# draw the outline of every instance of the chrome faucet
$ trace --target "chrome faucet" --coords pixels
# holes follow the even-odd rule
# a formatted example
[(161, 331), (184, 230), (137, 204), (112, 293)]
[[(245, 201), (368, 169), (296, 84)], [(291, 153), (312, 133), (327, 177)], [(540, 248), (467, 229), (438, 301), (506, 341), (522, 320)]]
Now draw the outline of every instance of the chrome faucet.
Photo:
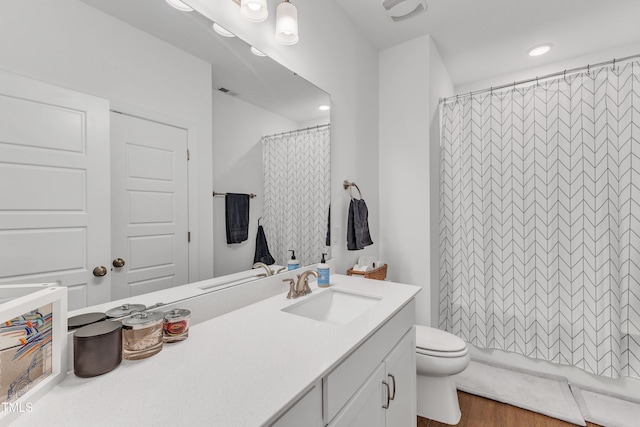
[(311, 270), (309, 270), (297, 276), (298, 279), (296, 292), (299, 296), (303, 296), (311, 293), (312, 292), (308, 284), (308, 279), (309, 275), (313, 275), (317, 280), (318, 276), (318, 272)]
[(272, 269), (271, 271), (271, 268), (265, 264), (261, 262), (256, 262), (258, 263), (254, 263), (252, 268), (254, 269), (262, 267), (266, 272), (266, 274), (259, 274), (258, 277), (272, 276), (274, 273)]

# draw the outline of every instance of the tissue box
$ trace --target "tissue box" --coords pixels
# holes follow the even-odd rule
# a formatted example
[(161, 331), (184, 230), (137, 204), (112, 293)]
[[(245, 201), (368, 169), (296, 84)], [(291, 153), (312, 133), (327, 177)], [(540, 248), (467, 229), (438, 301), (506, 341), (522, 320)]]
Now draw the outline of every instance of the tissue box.
[(57, 384), (66, 375), (67, 327), (67, 288), (48, 284), (24, 285), (0, 285), (0, 424), (9, 423), (22, 413), (32, 411), (36, 400)]

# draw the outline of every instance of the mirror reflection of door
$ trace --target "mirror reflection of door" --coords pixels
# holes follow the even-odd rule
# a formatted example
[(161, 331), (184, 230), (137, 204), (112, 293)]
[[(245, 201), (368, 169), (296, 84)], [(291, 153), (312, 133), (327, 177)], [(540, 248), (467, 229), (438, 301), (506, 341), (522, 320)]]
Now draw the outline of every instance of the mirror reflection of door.
[(109, 258), (110, 254), (109, 193), (109, 164), (104, 160), (109, 158), (108, 123), (108, 101), (11, 74), (0, 73), (0, 283), (6, 284), (55, 282), (68, 287), (69, 309), (110, 301), (110, 289)]
[(111, 125), (112, 263), (112, 299), (120, 299), (169, 288), (188, 283), (188, 212), (187, 131), (176, 127), (123, 114), (111, 112)]

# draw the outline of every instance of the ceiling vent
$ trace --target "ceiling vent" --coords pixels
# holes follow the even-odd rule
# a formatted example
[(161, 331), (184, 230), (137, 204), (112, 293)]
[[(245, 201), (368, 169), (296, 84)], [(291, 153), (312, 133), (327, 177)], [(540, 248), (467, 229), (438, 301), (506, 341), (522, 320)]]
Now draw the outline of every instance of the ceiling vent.
[(426, 0), (383, 0), (381, 4), (385, 11), (385, 13), (390, 20), (394, 22), (399, 22), (407, 20), (422, 13), (427, 10)]
[(228, 89), (224, 87), (219, 87), (218, 90), (219, 91), (226, 94), (230, 96), (237, 96), (237, 93)]

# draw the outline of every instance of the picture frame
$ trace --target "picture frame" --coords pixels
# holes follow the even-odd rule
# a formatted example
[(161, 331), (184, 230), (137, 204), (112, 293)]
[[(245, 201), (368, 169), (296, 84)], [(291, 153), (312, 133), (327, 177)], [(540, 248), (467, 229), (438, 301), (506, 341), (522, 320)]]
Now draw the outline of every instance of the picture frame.
[(67, 288), (53, 283), (0, 285), (0, 425), (7, 425), (23, 413), (32, 411), (36, 401), (58, 384), (67, 374), (68, 355), (67, 316)]

